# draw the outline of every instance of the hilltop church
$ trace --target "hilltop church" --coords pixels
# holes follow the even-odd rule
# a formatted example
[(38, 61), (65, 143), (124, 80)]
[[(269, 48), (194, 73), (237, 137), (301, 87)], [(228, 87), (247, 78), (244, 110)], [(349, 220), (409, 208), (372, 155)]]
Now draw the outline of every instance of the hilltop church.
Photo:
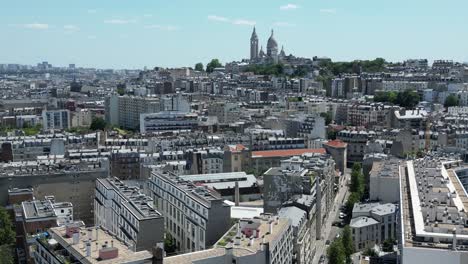
[(266, 54), (263, 50), (263, 46), (259, 49), (259, 42), (255, 27), (254, 26), (250, 41), (250, 63), (278, 63), (283, 61), (287, 57), (284, 51), (283, 46), (281, 50), (278, 54), (278, 44), (274, 37), (274, 33), (272, 29), (271, 34), (268, 40)]

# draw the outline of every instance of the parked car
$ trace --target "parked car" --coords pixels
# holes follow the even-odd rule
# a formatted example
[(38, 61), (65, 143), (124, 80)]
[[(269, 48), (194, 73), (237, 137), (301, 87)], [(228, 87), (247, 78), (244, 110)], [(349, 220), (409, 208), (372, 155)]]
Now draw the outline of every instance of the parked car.
[(325, 261), (325, 256), (323, 255), (322, 254), (319, 260), (319, 263), (324, 263)]
[(330, 245), (330, 240), (326, 240), (326, 244), (325, 242), (326, 245)]

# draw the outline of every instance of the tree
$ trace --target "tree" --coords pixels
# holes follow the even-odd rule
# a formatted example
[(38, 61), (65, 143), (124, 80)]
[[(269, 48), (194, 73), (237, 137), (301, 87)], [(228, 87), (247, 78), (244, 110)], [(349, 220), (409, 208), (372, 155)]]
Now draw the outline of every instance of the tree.
[(253, 72), (254, 74), (261, 75), (269, 75), (280, 76), (284, 75), (284, 65), (279, 63), (277, 64), (270, 64), (256, 65), (252, 65), (248, 66), (245, 70), (247, 72)]
[(329, 247), (327, 250), (328, 262), (328, 263), (333, 264), (342, 264), (345, 262), (346, 258), (345, 252), (343, 246), (341, 239), (336, 239)]
[(332, 114), (329, 112), (325, 112), (323, 113), (322, 113), (319, 115), (325, 119), (325, 125), (329, 125), (332, 121)]
[(174, 242), (174, 240), (170, 234), (166, 233), (164, 241), (164, 249), (166, 253), (172, 253), (176, 252), (176, 246)]
[(346, 206), (346, 213), (349, 217), (352, 213), (352, 211), (355, 203), (358, 203), (360, 201), (360, 197), (359, 197), (358, 193), (354, 192), (352, 192), (349, 197), (347, 202), (346, 203), (345, 208)]
[(360, 200), (361, 199), (365, 189), (365, 183), (364, 176), (361, 170), (361, 167), (359, 163), (355, 163), (353, 166), (351, 176), (351, 182), (350, 191), (357, 194), (358, 200)]
[(4, 207), (0, 207), (0, 245), (10, 245), (14, 243), (15, 241), (15, 233), (13, 229), (13, 225), (12, 223), (9, 215)]
[(350, 225), (346, 225), (343, 230), (342, 233), (342, 241), (345, 254), (348, 262), (350, 262), (351, 258), (351, 256), (354, 252), (354, 247), (352, 239), (351, 228), (348, 226)]
[(103, 118), (99, 117), (94, 117), (90, 126), (90, 129), (94, 131), (100, 130), (104, 130), (106, 127), (106, 122)]
[(418, 104), (420, 100), (420, 96), (419, 95), (415, 90), (408, 89), (403, 92), (399, 92), (397, 96), (396, 101), (395, 103), (403, 107), (408, 108), (413, 108)]
[(118, 84), (117, 85), (117, 93), (122, 96), (123, 95), (125, 94), (126, 86), (126, 84), (124, 83), (120, 83)]
[(373, 249), (371, 248), (367, 248), (367, 249), (363, 251), (362, 255), (364, 256), (375, 257), (377, 256), (377, 252)]
[(14, 262), (13, 252), (13, 248), (9, 245), (1, 245), (0, 248), (0, 263), (3, 264), (13, 264)]
[(221, 67), (223, 66), (218, 59), (213, 59), (207, 64), (206, 69), (206, 71), (209, 73), (213, 72), (215, 68)]
[(451, 94), (445, 99), (444, 106), (444, 107), (448, 108), (449, 107), (458, 106), (459, 104), (459, 100), (457, 96), (452, 94)]
[(204, 68), (203, 63), (199, 62), (200, 63), (195, 64), (195, 70), (198, 71), (204, 71)]
[(327, 133), (327, 138), (330, 140), (335, 140), (336, 138), (337, 132), (333, 130), (329, 130)]
[(383, 242), (382, 249), (385, 252), (393, 252), (393, 248), (395, 241), (394, 239), (387, 239)]
[(13, 251), (13, 246), (15, 242), (15, 234), (14, 227), (12, 223), (9, 215), (4, 207), (0, 207), (0, 263), (10, 264), (14, 264)]

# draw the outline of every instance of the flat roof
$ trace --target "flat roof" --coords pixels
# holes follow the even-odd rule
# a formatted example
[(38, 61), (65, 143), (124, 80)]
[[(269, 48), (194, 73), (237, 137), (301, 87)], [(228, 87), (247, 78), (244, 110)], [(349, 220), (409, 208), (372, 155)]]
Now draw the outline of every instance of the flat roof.
[[(152, 254), (148, 251), (143, 251), (135, 252), (128, 248), (130, 247), (123, 243), (116, 238), (105, 231), (101, 228), (96, 229), (95, 227), (88, 228), (80, 227), (80, 236), (79, 243), (74, 245), (73, 242), (73, 238), (69, 238), (65, 236), (66, 232), (66, 226), (62, 227), (56, 227), (49, 229), (49, 233), (57, 242), (74, 256), (79, 259), (85, 258), (90, 263), (100, 263), (104, 264), (111, 263), (130, 263), (134, 261), (151, 260)], [(118, 256), (119, 257), (107, 260), (99, 260), (99, 251), (106, 243), (108, 248), (112, 246), (118, 250)], [(86, 243), (89, 237), (89, 233), (91, 233), (91, 256), (86, 258)], [(98, 235), (96, 239), (96, 231)]]

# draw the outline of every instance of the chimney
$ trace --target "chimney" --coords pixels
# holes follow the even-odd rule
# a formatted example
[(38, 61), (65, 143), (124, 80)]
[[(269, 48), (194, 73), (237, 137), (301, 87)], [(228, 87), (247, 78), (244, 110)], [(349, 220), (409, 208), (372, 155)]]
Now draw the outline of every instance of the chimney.
[(265, 237), (263, 234), (262, 239), (261, 250), (266, 250), (266, 242)]
[(87, 243), (86, 241), (86, 257), (90, 257), (91, 255), (91, 239), (89, 239)]
[(453, 232), (452, 248), (454, 250), (456, 250), (457, 244), (456, 228), (453, 228), (452, 232)]
[(99, 226), (97, 226), (95, 227), (96, 235), (96, 241), (100, 240), (99, 239)]
[(87, 229), (88, 233), (88, 236), (89, 240), (92, 240), (92, 232), (93, 232), (92, 228), (88, 228), (90, 229)]
[(154, 247), (152, 248), (152, 252), (153, 256), (152, 260), (152, 264), (163, 264), (164, 252), (163, 246), (159, 245), (161, 244), (159, 243)]
[(273, 221), (270, 221), (269, 224), (269, 233), (272, 234), (273, 232)]
[(235, 206), (239, 206), (240, 200), (239, 184), (237, 180), (235, 183)]
[(72, 238), (73, 236), (73, 245), (77, 245), (79, 243), (80, 233), (78, 232), (74, 233), (73, 232)]
[(254, 242), (254, 236), (251, 236), (249, 241), (248, 246), (252, 246)]

